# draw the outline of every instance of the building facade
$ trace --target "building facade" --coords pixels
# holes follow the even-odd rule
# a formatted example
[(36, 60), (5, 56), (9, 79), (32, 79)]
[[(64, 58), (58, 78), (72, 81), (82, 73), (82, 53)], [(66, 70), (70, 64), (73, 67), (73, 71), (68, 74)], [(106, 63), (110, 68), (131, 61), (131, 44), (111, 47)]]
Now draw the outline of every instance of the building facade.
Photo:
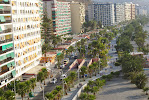
[(115, 23), (117, 24), (123, 21), (125, 21), (125, 13), (124, 4), (116, 3), (115, 5), (114, 3), (115, 16)]
[(62, 2), (54, 0), (43, 0), (44, 11), (47, 12), (48, 18), (52, 19), (53, 25), (54, 34), (61, 35), (66, 34), (71, 32), (71, 15), (70, 6), (70, 2)]
[(83, 27), (82, 29), (83, 24), (85, 21), (85, 5), (83, 3), (75, 2), (71, 2), (70, 6), (71, 10), (71, 21), (72, 33), (80, 33), (84, 32)]
[(114, 25), (115, 21), (114, 8), (114, 4), (110, 3), (104, 3), (106, 4), (98, 3), (94, 3), (88, 6), (88, 12), (89, 20), (94, 20), (98, 21), (96, 22), (101, 21), (102, 25), (105, 26), (109, 26)]
[(0, 34), (5, 41), (4, 43), (0, 44), (2, 46), (1, 50), (2, 54), (0, 54), (0, 57), (2, 62), (0, 66), (1, 70), (1, 73), (0, 78), (1, 82), (0, 87), (2, 87), (11, 81), (12, 81), (20, 76), (27, 71), (36, 66), (39, 64), (39, 61), (42, 55), (41, 48), (41, 44), (40, 25), (41, 21), (40, 17), (42, 6), (42, 2), (39, 0), (5, 0), (1, 2), (0, 1), (1, 15), (1, 24), (2, 34)]
[(11, 8), (12, 10), (11, 3), (11, 2), (7, 0), (3, 0), (5, 1), (0, 1), (0, 87), (3, 86), (11, 81), (12, 81), (16, 74), (15, 66), (14, 55), (15, 57), (14, 49), (13, 32), (12, 17)]
[(126, 21), (129, 20), (135, 19), (135, 4), (131, 3), (127, 3), (123, 4), (125, 5), (125, 19)]

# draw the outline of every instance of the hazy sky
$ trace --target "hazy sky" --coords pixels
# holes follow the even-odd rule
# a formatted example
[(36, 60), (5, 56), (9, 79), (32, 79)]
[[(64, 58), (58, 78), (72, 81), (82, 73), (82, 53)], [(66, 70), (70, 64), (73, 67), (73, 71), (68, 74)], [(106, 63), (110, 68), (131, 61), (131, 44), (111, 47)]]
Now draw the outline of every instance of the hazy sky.
[(93, 1), (106, 2), (114, 2), (115, 4), (115, 2), (119, 3), (124, 2), (128, 2), (139, 3), (137, 4), (142, 5), (146, 6), (144, 5), (149, 6), (149, 0), (93, 0)]

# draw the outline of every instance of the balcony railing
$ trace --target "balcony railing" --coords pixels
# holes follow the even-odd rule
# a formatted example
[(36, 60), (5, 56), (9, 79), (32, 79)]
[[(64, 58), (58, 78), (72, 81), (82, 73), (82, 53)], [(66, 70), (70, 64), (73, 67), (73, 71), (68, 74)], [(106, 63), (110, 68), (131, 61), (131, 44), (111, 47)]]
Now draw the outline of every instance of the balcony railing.
[(10, 4), (9, 0), (8, 2), (0, 1), (0, 4)]
[(8, 19), (7, 21), (7, 18), (5, 22), (1, 22), (0, 20), (0, 24), (7, 23), (11, 23), (11, 20)]
[(13, 48), (10, 48), (4, 51), (0, 51), (0, 54), (4, 54), (5, 53), (13, 50)]
[(14, 39), (11, 38), (10, 39), (2, 40), (0, 40), (0, 44), (10, 42)]
[(0, 11), (0, 14), (10, 14), (12, 12), (8, 11)]
[(14, 58), (9, 57), (9, 58), (6, 59), (2, 61), (0, 61), (0, 65), (1, 65), (14, 59)]

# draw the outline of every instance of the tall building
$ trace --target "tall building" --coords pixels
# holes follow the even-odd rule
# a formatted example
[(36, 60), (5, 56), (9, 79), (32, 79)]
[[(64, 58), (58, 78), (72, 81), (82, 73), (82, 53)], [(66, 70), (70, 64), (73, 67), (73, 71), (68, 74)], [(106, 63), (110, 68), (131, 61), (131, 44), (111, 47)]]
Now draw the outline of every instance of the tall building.
[(42, 54), (41, 50), (41, 46), (40, 25), (41, 22), (40, 17), (42, 6), (42, 2), (39, 0), (11, 0), (11, 2), (7, 0), (3, 0), (5, 1), (0, 1), (0, 6), (1, 14), (0, 18), (1, 22), (0, 24), (1, 28), (1, 35), (0, 33), (1, 39), (1, 51), (0, 58), (1, 62), (0, 67), (0, 80), (1, 82), (0, 87), (2, 87), (8, 83), (16, 78), (17, 78), (27, 71), (36, 66), (39, 64), (39, 60)]
[(115, 15), (115, 23), (117, 24), (123, 21), (125, 21), (125, 13), (124, 4), (116, 3), (115, 5), (114, 3)]
[(114, 4), (110, 3), (104, 3), (106, 4), (98, 3), (93, 3), (92, 5), (91, 3), (88, 7), (88, 14), (89, 20), (94, 20), (98, 21), (96, 22), (101, 21), (102, 25), (105, 26), (109, 26), (114, 25), (115, 21), (114, 8)]
[(125, 20), (130, 20), (135, 19), (135, 4), (131, 3), (125, 3)]
[(70, 2), (64, 2), (53, 0), (42, 0), (44, 1), (43, 3), (44, 7), (44, 11), (46, 11), (48, 16), (48, 18), (52, 19), (53, 25), (53, 29), (55, 34), (60, 35), (66, 34), (71, 32), (71, 17), (70, 6)]
[(70, 6), (71, 10), (71, 19), (72, 33), (82, 33), (84, 31), (82, 27), (82, 26), (85, 21), (85, 5), (83, 3), (75, 2), (71, 2)]
[(0, 1), (0, 87), (1, 87), (5, 85), (11, 81), (12, 81), (16, 74), (15, 65), (14, 56), (15, 56), (14, 52), (14, 48), (13, 33), (12, 17), (11, 8), (12, 10), (11, 4), (12, 3), (7, 0), (3, 0), (5, 1)]

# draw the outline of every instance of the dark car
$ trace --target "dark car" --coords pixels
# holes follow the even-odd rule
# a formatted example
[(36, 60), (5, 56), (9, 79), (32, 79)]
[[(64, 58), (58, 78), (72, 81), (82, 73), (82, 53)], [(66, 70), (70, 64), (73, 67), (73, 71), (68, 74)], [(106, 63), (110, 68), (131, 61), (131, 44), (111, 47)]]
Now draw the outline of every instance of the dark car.
[(75, 56), (74, 55), (74, 59), (77, 59), (79, 57)]

